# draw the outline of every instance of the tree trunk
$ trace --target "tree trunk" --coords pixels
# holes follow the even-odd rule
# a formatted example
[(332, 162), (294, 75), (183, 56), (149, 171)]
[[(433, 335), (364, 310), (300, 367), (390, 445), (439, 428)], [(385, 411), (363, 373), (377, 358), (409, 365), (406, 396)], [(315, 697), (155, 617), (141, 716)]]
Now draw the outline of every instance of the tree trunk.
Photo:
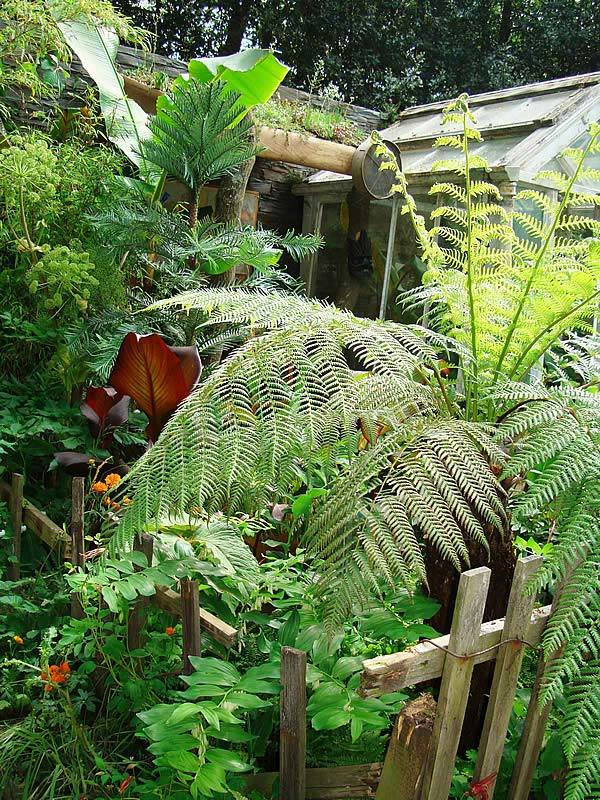
[[(215, 220), (236, 225), (241, 225), (241, 216), (246, 187), (256, 159), (252, 158), (245, 162), (231, 175), (222, 177), (216, 198), (215, 211)], [(222, 285), (229, 285), (235, 282), (235, 267), (217, 277), (217, 282)]]
[[(487, 533), (490, 550), (489, 558), (485, 549), (479, 543), (469, 542), (470, 567), (489, 566), (492, 572), (483, 620), (487, 621), (505, 617), (516, 560), (511, 533), (508, 529), (502, 532), (495, 530)], [(442, 634), (447, 634), (450, 630), (460, 575), (453, 565), (443, 558), (429, 546), (426, 552), (426, 565), (430, 595), (442, 604), (437, 614), (429, 623)], [(482, 730), (495, 662), (491, 661), (478, 665), (474, 669), (466, 715), (469, 724), (463, 728), (459, 751), (462, 752), (477, 747)]]
[(513, 6), (513, 0), (504, 0), (502, 7), (502, 12), (499, 29), (498, 39), (498, 43), (502, 45), (508, 43), (512, 30)]
[(248, 21), (251, 6), (251, 2), (247, 0), (233, 0), (231, 5), (229, 21), (227, 28), (226, 39), (220, 49), (220, 55), (229, 55), (238, 52), (241, 48)]

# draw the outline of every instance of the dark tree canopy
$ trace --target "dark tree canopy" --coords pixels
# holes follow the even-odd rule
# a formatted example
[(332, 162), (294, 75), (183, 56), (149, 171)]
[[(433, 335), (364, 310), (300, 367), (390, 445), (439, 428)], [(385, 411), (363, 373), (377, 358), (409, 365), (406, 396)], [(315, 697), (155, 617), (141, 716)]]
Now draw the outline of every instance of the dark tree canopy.
[(296, 87), (321, 91), (328, 86), (336, 86), (344, 99), (372, 107), (399, 107), (452, 96), (462, 91), (476, 92), (600, 69), (600, 17), (595, 0), (450, 0), (260, 0), (123, 0), (115, 0), (115, 5), (139, 24), (156, 34), (156, 51), (186, 59), (196, 55), (228, 54), (247, 44), (275, 48), (292, 68), (291, 81)]

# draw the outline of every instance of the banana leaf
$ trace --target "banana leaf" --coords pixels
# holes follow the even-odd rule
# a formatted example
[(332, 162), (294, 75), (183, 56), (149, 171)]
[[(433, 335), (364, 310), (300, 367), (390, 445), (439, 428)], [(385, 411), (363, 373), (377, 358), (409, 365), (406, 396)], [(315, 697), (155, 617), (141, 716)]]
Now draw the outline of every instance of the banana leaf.
[(80, 60), (84, 68), (98, 87), (100, 104), (105, 121), (107, 136), (131, 161), (139, 167), (142, 173), (146, 172), (141, 153), (141, 142), (150, 135), (148, 127), (148, 116), (138, 104), (125, 96), (123, 85), (123, 79), (118, 72), (116, 62), (119, 39), (115, 31), (81, 20), (62, 20), (57, 23), (68, 45)]
[[(238, 53), (223, 57), (192, 59), (188, 65), (188, 71), (190, 76), (204, 83), (217, 79), (225, 83), (240, 96), (240, 102), (248, 109), (265, 102), (271, 97), (290, 70), (270, 50), (248, 49)], [(185, 80), (184, 77), (176, 80)]]

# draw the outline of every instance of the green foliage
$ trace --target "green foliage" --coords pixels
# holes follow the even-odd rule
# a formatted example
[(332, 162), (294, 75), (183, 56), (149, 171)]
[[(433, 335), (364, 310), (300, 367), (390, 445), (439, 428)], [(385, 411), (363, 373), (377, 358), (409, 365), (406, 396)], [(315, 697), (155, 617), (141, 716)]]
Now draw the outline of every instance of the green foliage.
[(89, 253), (80, 251), (81, 243), (73, 240), (68, 247), (64, 245), (44, 250), (42, 256), (28, 271), (29, 292), (36, 296), (36, 301), (45, 309), (54, 315), (69, 318), (87, 309), (91, 291), (100, 284), (94, 276), (95, 266), (91, 261)]
[(310, 104), (276, 99), (272, 99), (258, 107), (253, 114), (253, 120), (258, 125), (303, 133), (309, 133), (321, 138), (355, 146), (361, 142), (364, 136), (362, 131), (338, 109), (320, 108)]
[(181, 180), (196, 197), (205, 184), (230, 172), (255, 154), (256, 148), (249, 139), (250, 120), (239, 118), (245, 107), (240, 103), (240, 95), (220, 81), (204, 83), (191, 77), (188, 81), (175, 85), (172, 99), (165, 98), (156, 115), (150, 122), (151, 138), (143, 143), (143, 155), (147, 161), (162, 170), (169, 176)]

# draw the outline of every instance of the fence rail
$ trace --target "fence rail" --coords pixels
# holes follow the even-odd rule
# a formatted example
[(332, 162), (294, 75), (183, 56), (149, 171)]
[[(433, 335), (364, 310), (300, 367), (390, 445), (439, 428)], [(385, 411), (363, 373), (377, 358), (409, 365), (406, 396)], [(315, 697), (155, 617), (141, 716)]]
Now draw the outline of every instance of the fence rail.
[[(408, 704), (398, 715), (384, 764), (368, 764), (326, 769), (305, 769), (306, 731), (305, 652), (283, 647), (281, 665), (280, 772), (246, 776), (247, 789), (269, 790), (279, 780), (280, 800), (329, 800), (333, 798), (374, 797), (378, 800), (442, 800), (448, 796), (474, 665), (495, 660), (494, 676), (475, 768), (474, 781), (485, 781), (488, 798), (492, 799), (525, 647), (538, 645), (553, 608), (533, 608), (535, 597), (525, 594), (523, 588), (543, 563), (539, 556), (518, 559), (505, 618), (481, 623), (487, 595), (490, 570), (484, 567), (462, 573), (450, 634), (420, 643), (404, 651), (363, 661), (360, 691), (366, 696), (376, 696), (442, 678), (438, 704), (428, 695)], [(132, 650), (143, 641), (146, 609), (150, 603), (182, 620), (184, 637), (184, 671), (189, 669), (189, 656), (200, 655), (200, 630), (229, 648), (236, 642), (237, 630), (199, 606), (196, 581), (180, 581), (181, 593), (159, 586), (153, 596), (138, 600), (129, 617), (128, 641)], [(84, 563), (83, 517), (83, 479), (74, 479), (71, 536), (23, 498), (23, 479), (13, 475), (12, 485), (0, 480), (0, 499), (8, 501), (13, 525), (20, 535), (14, 538), (12, 564), (18, 575), (21, 524), (63, 555), (70, 552), (73, 563)], [(535, 702), (536, 692), (548, 665), (540, 658), (536, 682), (507, 800), (526, 800), (541, 746), (548, 710), (540, 710)], [(153, 538), (143, 534), (136, 543), (136, 548), (144, 551), (151, 563)]]

